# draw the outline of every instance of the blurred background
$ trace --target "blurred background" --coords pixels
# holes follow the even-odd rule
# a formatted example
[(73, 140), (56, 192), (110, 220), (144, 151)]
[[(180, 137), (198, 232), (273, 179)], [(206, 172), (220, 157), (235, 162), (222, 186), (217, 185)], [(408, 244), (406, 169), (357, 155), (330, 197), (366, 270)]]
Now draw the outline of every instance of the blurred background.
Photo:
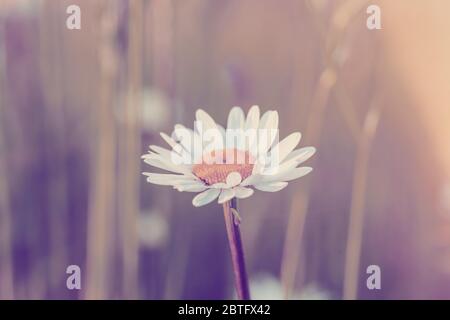
[[(346, 0), (83, 0), (0, 0), (0, 299), (227, 299), (234, 297), (232, 270), (221, 207), (213, 204), (198, 209), (191, 206), (192, 194), (146, 183), (141, 171), (151, 171), (140, 159), (150, 144), (163, 144), (158, 132), (170, 132), (176, 122), (192, 128), (195, 110), (201, 106), (223, 125), (233, 104), (247, 109), (254, 104), (279, 111), (282, 137), (293, 131), (303, 132), (302, 146), (313, 145), (319, 151), (307, 164), (315, 168), (312, 174), (275, 194), (258, 193), (239, 203), (242, 231), (253, 298), (282, 299), (413, 299), (450, 298), (450, 46), (450, 2), (445, 0), (408, 0), (386, 1)], [(81, 267), (81, 290), (66, 289), (66, 267), (75, 264)], [(66, 29), (67, 7), (73, 3), (81, 7), (81, 30)], [(366, 8), (371, 4), (380, 5), (382, 30), (368, 30)], [(367, 290), (367, 266), (378, 265), (381, 269), (381, 290)]]

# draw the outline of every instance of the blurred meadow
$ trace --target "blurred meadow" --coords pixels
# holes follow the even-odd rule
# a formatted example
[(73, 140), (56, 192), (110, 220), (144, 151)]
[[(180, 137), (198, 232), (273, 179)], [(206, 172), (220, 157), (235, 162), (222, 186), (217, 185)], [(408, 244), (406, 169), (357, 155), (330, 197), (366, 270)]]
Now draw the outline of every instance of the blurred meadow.
[[(192, 128), (196, 109), (202, 107), (223, 125), (230, 108), (236, 104), (247, 110), (255, 103), (263, 110), (276, 109), (280, 113), (281, 137), (298, 130), (303, 134), (301, 146), (314, 145), (318, 152), (308, 163), (315, 171), (278, 193), (257, 192), (251, 198), (238, 202), (252, 298), (281, 299), (450, 299), (450, 37), (449, 0), (398, 0), (394, 1), (332, 0), (0, 0), (0, 299), (229, 299), (234, 297), (233, 278), (221, 206), (214, 204), (195, 209), (191, 203), (193, 195), (146, 183), (141, 172), (152, 170), (140, 160), (150, 144), (163, 144), (158, 132), (170, 132), (176, 122)], [(382, 30), (368, 30), (366, 8), (373, 3), (381, 7)], [(381, 269), (381, 290), (366, 289), (366, 267), (377, 264)], [(67, 7), (72, 4), (80, 5), (82, 30), (66, 29)], [(66, 267), (80, 265), (82, 290), (66, 289)]]

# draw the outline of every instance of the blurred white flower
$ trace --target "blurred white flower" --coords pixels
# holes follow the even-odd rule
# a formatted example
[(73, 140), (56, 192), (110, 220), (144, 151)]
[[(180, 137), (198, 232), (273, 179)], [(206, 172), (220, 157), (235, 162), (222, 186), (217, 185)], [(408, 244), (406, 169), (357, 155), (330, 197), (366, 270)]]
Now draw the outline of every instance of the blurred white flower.
[[(270, 274), (264, 273), (251, 278), (250, 283), (250, 290), (252, 294), (252, 298), (256, 300), (284, 300), (284, 293), (282, 285), (279, 279)], [(331, 295), (325, 290), (321, 288), (314, 284), (309, 284), (300, 291), (295, 291), (291, 294), (290, 299), (293, 300), (326, 300), (331, 299)]]
[(156, 210), (152, 210), (150, 211), (141, 213), (138, 219), (138, 234), (141, 245), (147, 248), (152, 249), (157, 249), (163, 247), (166, 243), (168, 239), (169, 231), (169, 225), (167, 220), (165, 216), (160, 212)]
[[(283, 289), (281, 284), (279, 280), (270, 274), (259, 274), (250, 279), (250, 291), (252, 294), (252, 298), (256, 300), (283, 300), (284, 298)], [(294, 293), (294, 296), (298, 294)]]
[(297, 297), (297, 299), (302, 300), (328, 300), (333, 299), (331, 293), (326, 290), (320, 287), (313, 283), (306, 285), (303, 289), (302, 289), (300, 293)]
[(151, 131), (155, 130), (159, 130), (167, 124), (170, 114), (169, 100), (167, 96), (160, 90), (153, 88), (150, 88), (143, 90), (142, 97), (141, 122), (142, 128)]
[(332, 58), (334, 62), (335, 62), (337, 66), (341, 66), (345, 64), (349, 59), (350, 55), (350, 46), (346, 45), (339, 45), (332, 53)]
[(37, 14), (38, 12), (39, 1), (21, 0), (1, 0), (0, 3), (0, 16), (2, 15), (15, 14), (28, 14), (33, 13), (33, 12)]
[(302, 177), (313, 170), (309, 167), (297, 167), (315, 153), (315, 148), (309, 147), (294, 150), (299, 143), (301, 138), (300, 132), (294, 132), (278, 143), (278, 112), (269, 110), (260, 117), (260, 111), (258, 106), (253, 106), (245, 117), (243, 110), (239, 107), (232, 108), (229, 114), (226, 130), (215, 122), (206, 112), (199, 108), (196, 113), (195, 130), (188, 129), (177, 123), (171, 137), (161, 132), (162, 137), (173, 150), (166, 149), (158, 146), (150, 146), (150, 152), (142, 157), (146, 163), (154, 167), (171, 172), (176, 174), (167, 174), (144, 172), (149, 183), (171, 186), (179, 191), (194, 192), (201, 192), (191, 201), (195, 207), (206, 205), (218, 198), (218, 203), (222, 204), (236, 197), (241, 199), (249, 197), (254, 193), (252, 187), (258, 190), (268, 192), (278, 192), (287, 186), (288, 182)]

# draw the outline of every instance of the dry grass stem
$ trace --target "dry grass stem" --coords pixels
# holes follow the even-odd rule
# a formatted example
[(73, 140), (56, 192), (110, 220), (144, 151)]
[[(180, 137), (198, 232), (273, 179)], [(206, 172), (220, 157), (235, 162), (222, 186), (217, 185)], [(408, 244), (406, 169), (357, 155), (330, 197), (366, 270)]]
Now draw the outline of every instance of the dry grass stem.
[(357, 298), (359, 271), (359, 266), (361, 251), (363, 233), (364, 215), (364, 208), (366, 196), (366, 185), (371, 146), (374, 137), (377, 129), (380, 115), (380, 109), (373, 107), (369, 111), (365, 119), (362, 135), (358, 144), (354, 170), (351, 204), (348, 235), (346, 249), (345, 264), (344, 285), (343, 298), (346, 300), (353, 300)]
[(139, 172), (140, 164), (139, 160), (140, 148), (140, 137), (139, 114), (141, 102), (142, 80), (141, 65), (142, 67), (142, 52), (143, 48), (142, 44), (143, 16), (143, 0), (135, 0), (129, 3), (128, 32), (128, 84), (126, 101), (124, 129), (124, 138), (122, 158), (122, 172), (121, 194), (123, 195), (121, 216), (122, 222), (122, 257), (124, 265), (122, 282), (124, 287), (124, 297), (137, 298), (138, 280), (138, 242), (136, 229), (137, 227), (137, 219), (139, 212)]
[(114, 52), (114, 38), (116, 30), (116, 11), (109, 1), (102, 0), (95, 9), (100, 10), (99, 15), (101, 15), (98, 46), (99, 52), (100, 73), (99, 106), (91, 109), (96, 112), (94, 128), (98, 129), (98, 137), (95, 148), (95, 164), (93, 172), (93, 189), (90, 196), (90, 204), (88, 220), (87, 259), (87, 268), (88, 278), (86, 282), (86, 299), (102, 299), (107, 297), (108, 285), (109, 240), (110, 228), (114, 210), (115, 192), (115, 138), (115, 123), (112, 109), (116, 70), (116, 58)]
[[(316, 23), (319, 33), (322, 34), (325, 42), (325, 65), (324, 70), (321, 74), (313, 96), (305, 134), (308, 144), (318, 146), (320, 141), (320, 133), (322, 128), (324, 113), (333, 89), (337, 82), (339, 66), (333, 57), (334, 53), (341, 43), (343, 35), (348, 25), (356, 12), (358, 12), (366, 1), (364, 0), (345, 1), (336, 11), (332, 18), (332, 25), (329, 33), (326, 37), (320, 23)], [(309, 184), (298, 191), (293, 197), (294, 201), (292, 202), (288, 221), (288, 228), (286, 234), (283, 250), (283, 255), (281, 265), (281, 280), (284, 290), (284, 295), (287, 300), (292, 292), (295, 285), (296, 273), (299, 261), (303, 232), (309, 201)], [(350, 110), (342, 114), (352, 131), (356, 130), (354, 111)], [(351, 115), (350, 119), (347, 115)]]
[[(66, 146), (66, 138), (64, 112), (64, 99), (65, 83), (63, 75), (64, 53), (61, 49), (65, 48), (65, 39), (58, 25), (59, 20), (55, 18), (55, 13), (59, 12), (64, 7), (59, 3), (47, 0), (42, 2), (42, 16), (40, 16), (39, 38), (40, 42), (39, 49), (39, 58), (43, 98), (48, 109), (47, 114), (52, 117), (51, 123), (55, 126), (50, 129), (58, 133), (51, 136), (55, 139), (55, 149), (48, 158), (52, 162), (52, 166), (57, 173), (50, 183), (48, 196), (50, 220), (51, 256), (49, 271), (50, 276), (48, 280), (50, 291), (56, 290), (64, 279), (65, 274), (60, 272), (67, 264), (67, 243), (65, 236), (67, 232), (66, 228), (67, 198), (67, 172), (65, 164)], [(53, 39), (58, 39), (61, 45), (57, 46)]]
[[(13, 269), (12, 254), (13, 247), (12, 238), (12, 221), (10, 201), (10, 196), (7, 171), (6, 165), (7, 161), (6, 150), (3, 133), (3, 130), (0, 130), (0, 284), (0, 299), (14, 299)], [(0, 22), (0, 125), (0, 129), (4, 128), (5, 105), (7, 104), (6, 85), (6, 64), (4, 60), (5, 54), (2, 50), (3, 46), (4, 32), (3, 26)]]

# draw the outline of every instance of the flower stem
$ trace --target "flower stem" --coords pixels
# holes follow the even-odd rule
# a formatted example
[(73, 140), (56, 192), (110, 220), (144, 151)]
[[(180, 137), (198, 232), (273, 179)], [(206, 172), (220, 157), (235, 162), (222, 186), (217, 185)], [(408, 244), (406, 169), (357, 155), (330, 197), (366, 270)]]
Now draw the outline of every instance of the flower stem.
[(244, 253), (241, 238), (239, 224), (234, 214), (232, 209), (237, 210), (237, 203), (236, 199), (233, 199), (223, 204), (225, 222), (232, 260), (236, 291), (239, 300), (249, 300), (250, 296), (247, 276), (245, 264)]

